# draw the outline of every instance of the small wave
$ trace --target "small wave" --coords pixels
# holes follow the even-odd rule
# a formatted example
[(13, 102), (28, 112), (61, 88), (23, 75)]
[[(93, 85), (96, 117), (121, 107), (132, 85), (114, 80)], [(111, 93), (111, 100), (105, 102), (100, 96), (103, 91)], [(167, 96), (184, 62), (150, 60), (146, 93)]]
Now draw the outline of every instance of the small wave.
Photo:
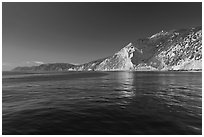
[(3, 88), (8, 88), (19, 87), (19, 85), (6, 85), (8, 86), (3, 86)]
[(196, 130), (200, 131), (202, 129), (194, 126), (188, 126), (188, 127), (193, 129)]
[(26, 85), (26, 87), (36, 87), (41, 85), (33, 84), (28, 84), (30, 85)]
[(121, 91), (122, 95), (120, 96), (125, 97), (132, 97), (136, 94), (132, 91), (123, 91), (125, 90)]

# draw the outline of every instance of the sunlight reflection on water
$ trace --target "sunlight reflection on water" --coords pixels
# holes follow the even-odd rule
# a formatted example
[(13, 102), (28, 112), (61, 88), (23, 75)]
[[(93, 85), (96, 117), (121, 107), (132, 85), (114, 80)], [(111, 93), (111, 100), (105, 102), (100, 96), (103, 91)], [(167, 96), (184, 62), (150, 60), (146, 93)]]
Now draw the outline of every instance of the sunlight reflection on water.
[(120, 92), (119, 93), (121, 98), (126, 97), (131, 98), (135, 96), (134, 88), (133, 84), (134, 78), (134, 74), (131, 72), (122, 72), (116, 76), (116, 79), (118, 83), (118, 89), (120, 89)]

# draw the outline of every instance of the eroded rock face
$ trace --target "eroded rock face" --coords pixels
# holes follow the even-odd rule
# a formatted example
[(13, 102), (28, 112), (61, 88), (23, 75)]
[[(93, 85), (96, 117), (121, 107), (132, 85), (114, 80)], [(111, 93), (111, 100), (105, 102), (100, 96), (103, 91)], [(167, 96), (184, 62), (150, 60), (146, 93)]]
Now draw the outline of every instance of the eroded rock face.
[(118, 52), (113, 55), (113, 56), (106, 59), (97, 66), (96, 70), (104, 71), (108, 71), (123, 70), (133, 70), (134, 68), (134, 66), (131, 60), (131, 59), (133, 56), (134, 50), (135, 52), (135, 47), (131, 44), (133, 43), (129, 43), (128, 45), (123, 48)]
[(145, 69), (152, 70), (201, 70), (202, 68), (202, 29), (201, 27), (197, 27), (195, 28), (185, 29), (175, 30), (167, 32), (162, 31), (152, 36), (147, 39), (140, 39), (133, 45), (144, 52), (139, 56), (134, 56), (132, 59), (135, 66), (135, 70), (147, 70)]
[(132, 43), (129, 43), (128, 45), (123, 48), (118, 52), (114, 55), (117, 55), (124, 58), (132, 58), (133, 57), (133, 53), (135, 50), (135, 48)]
[(163, 66), (162, 70), (195, 70), (202, 69), (202, 31), (200, 30), (196, 31), (195, 32), (193, 28), (185, 37), (174, 43), (165, 50), (161, 51), (156, 57), (161, 62)]

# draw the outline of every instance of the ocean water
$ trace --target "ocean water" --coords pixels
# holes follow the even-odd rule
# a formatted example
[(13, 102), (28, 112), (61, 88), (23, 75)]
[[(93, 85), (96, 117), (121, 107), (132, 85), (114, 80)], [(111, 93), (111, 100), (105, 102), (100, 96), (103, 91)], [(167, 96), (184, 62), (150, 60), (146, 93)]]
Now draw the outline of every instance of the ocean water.
[(60, 134), (75, 135), (129, 135), (133, 134), (148, 135), (172, 135), (188, 134), (192, 135), (197, 134), (202, 134), (202, 72), (81, 72), (47, 73), (21, 73), (3, 72), (2, 87), (2, 134), (7, 135), (11, 134), (44, 135), (56, 135)]

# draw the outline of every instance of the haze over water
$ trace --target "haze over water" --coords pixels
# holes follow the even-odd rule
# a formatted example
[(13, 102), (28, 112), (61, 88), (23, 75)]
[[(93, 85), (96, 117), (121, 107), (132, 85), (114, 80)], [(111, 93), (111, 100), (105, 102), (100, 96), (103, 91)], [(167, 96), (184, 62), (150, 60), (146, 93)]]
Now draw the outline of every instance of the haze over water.
[(3, 134), (96, 134), (144, 134), (162, 134), (166, 135), (171, 134), (202, 134), (202, 72), (79, 72), (24, 74), (24, 73), (3, 72), (3, 89), (2, 98), (3, 102), (2, 106), (3, 112), (2, 122)]

